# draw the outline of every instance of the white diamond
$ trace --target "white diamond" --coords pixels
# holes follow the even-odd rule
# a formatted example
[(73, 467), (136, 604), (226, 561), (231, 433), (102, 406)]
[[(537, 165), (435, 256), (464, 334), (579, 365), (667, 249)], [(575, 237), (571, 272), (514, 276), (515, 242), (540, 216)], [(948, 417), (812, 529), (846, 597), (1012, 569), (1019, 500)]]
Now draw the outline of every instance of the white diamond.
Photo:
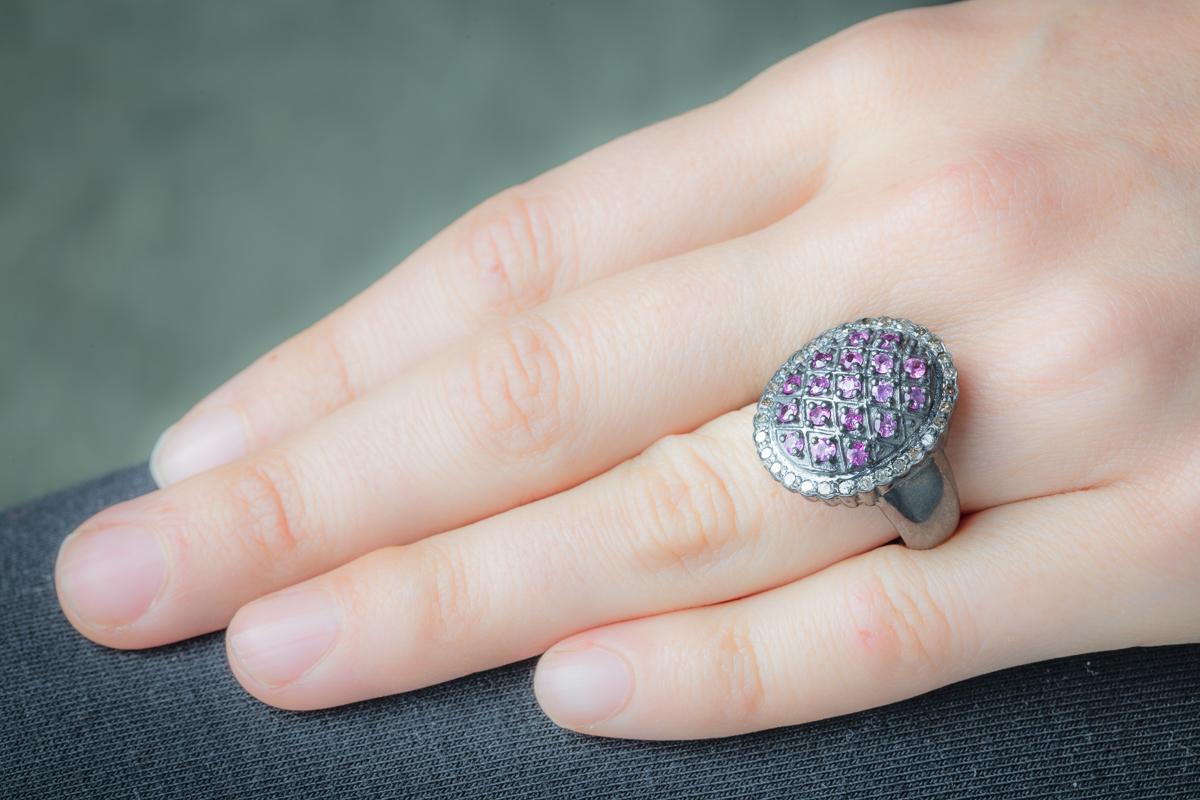
[(779, 462), (773, 462), (770, 466), (770, 470), (772, 474), (778, 475), (783, 469), (783, 465)]
[(854, 482), (849, 480), (844, 480), (839, 485), (839, 491), (843, 494), (852, 494), (854, 491)]
[(765, 442), (767, 438), (767, 434), (765, 430), (758, 430), (755, 434), (755, 441), (760, 443)]
[(805, 480), (801, 482), (800, 488), (802, 492), (808, 493), (812, 493), (815, 489), (815, 483), (811, 480)]
[(831, 494), (833, 490), (832, 485), (828, 482), (821, 482), (818, 487), (819, 492), (822, 494)]

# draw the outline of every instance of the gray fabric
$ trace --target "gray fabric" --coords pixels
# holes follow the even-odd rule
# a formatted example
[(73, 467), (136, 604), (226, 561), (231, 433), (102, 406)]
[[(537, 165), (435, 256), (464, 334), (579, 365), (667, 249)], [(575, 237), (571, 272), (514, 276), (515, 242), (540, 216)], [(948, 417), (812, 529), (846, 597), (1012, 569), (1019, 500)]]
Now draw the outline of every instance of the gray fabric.
[(117, 652), (92, 645), (71, 630), (57, 609), (51, 576), (58, 543), (75, 524), (104, 506), (151, 489), (146, 469), (137, 466), (0, 515), (0, 602), (7, 616), (0, 630), (0, 664), (4, 678), (0, 704), (0, 796), (7, 798), (336, 798), (355, 797), (618, 798), (703, 797), (902, 798), (1033, 797), (1125, 798), (1200, 797), (1200, 646), (1135, 649), (1030, 665), (971, 680), (903, 703), (823, 722), (719, 741), (648, 743), (594, 739), (556, 729), (539, 712), (530, 692), (531, 663), (517, 664), (418, 692), (304, 715), (271, 709), (246, 696), (228, 674), (219, 633), (146, 652)]

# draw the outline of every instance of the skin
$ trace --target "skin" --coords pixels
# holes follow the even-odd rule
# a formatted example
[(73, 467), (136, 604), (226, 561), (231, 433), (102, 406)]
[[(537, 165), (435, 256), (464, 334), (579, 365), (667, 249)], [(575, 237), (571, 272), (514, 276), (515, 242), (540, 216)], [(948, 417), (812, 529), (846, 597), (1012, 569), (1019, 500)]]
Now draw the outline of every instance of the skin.
[[(152, 462), (164, 489), (96, 514), (63, 544), (56, 580), (66, 616), (85, 637), (114, 648), (147, 648), (227, 627), (231, 669), (251, 695), (278, 707), (311, 710), (406, 691), (542, 653), (534, 685), (544, 711), (558, 724), (601, 736), (670, 739), (723, 736), (854, 712), (999, 668), (1079, 652), (1200, 640), (1200, 335), (1200, 6), (1187, 2), (1038, 2), (970, 3), (889, 15), (852, 28), (779, 64), (724, 99), (618, 140), (489, 200), (453, 224), (351, 303), (277, 348), (201, 402), (163, 437)], [(832, 508), (790, 495), (764, 473), (750, 440), (752, 406), (769, 374), (796, 348), (828, 326), (873, 313), (910, 318), (941, 334), (959, 364), (961, 396), (948, 446), (965, 514), (956, 536), (930, 552), (903, 549), (877, 509)]]

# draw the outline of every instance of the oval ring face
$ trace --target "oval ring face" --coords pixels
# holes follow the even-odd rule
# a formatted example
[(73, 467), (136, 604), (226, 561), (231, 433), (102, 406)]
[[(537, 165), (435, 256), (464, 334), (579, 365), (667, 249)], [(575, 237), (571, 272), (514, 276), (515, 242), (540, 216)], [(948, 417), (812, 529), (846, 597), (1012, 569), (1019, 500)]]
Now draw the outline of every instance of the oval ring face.
[(794, 354), (773, 376), (760, 399), (754, 422), (754, 438), (761, 459), (771, 475), (792, 491), (814, 498), (846, 497), (871, 492), (903, 476), (942, 444), (958, 395), (957, 373), (948, 350), (937, 336), (907, 320), (883, 317), (862, 319), (827, 330)]

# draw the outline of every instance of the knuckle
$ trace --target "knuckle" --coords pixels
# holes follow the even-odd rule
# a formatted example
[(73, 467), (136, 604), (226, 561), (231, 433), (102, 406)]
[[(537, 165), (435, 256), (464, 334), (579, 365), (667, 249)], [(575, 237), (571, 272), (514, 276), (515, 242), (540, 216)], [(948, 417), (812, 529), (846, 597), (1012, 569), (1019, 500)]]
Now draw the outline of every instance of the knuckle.
[(1114, 415), (1137, 419), (1136, 411), (1130, 417), (1131, 407), (1150, 400), (1131, 387), (1155, 387), (1164, 375), (1171, 374), (1178, 359), (1177, 349), (1170, 344), (1182, 338), (1173, 320), (1189, 319), (1187, 308), (1195, 301), (1175, 281), (1139, 276), (1137, 280), (1122, 280), (1101, 272), (1078, 271), (1056, 286), (1047, 286), (1029, 312), (1039, 324), (1016, 326), (1010, 343), (1012, 359), (1006, 362), (1000, 379), (1009, 381), (1013, 388), (1033, 398), (1095, 390), (1098, 385), (1121, 389), (1110, 396), (1110, 402), (1097, 405), (1095, 419), (1108, 420)]
[[(1122, 338), (1110, 328), (1114, 308), (1104, 292), (1092, 281), (1085, 278), (1053, 291), (1045, 300), (1052, 303), (1053, 314), (1046, 316), (1053, 321), (1045, 328), (1040, 327), (1036, 335), (1025, 325), (1015, 332), (1018, 341), (1013, 342), (1013, 360), (1005, 366), (1004, 375), (1012, 371), (1025, 378), (1013, 383), (1013, 389), (1032, 396), (1043, 396), (1047, 393), (1075, 392), (1095, 380), (1094, 369), (1113, 365), (1109, 357)], [(1036, 348), (1036, 354), (1028, 351), (1029, 346)]]
[(739, 534), (738, 504), (727, 478), (694, 436), (670, 436), (656, 444), (643, 456), (629, 464), (634, 473), (629, 484), (635, 488), (630, 511), (630, 535), (634, 537), (633, 550), (640, 566), (653, 573), (678, 573), (687, 579), (703, 574), (729, 556), (731, 549), (745, 545)]
[(574, 235), (564, 203), (535, 181), (503, 191), (468, 214), (457, 245), (459, 286), (454, 288), (456, 295), (464, 298), (474, 313), (486, 318), (509, 316), (540, 304), (552, 294), (556, 286), (574, 266)]
[(756, 720), (769, 706), (764, 679), (762, 651), (752, 632), (753, 628), (742, 613), (731, 612), (714, 628), (709, 646), (703, 650), (712, 654), (711, 671), (712, 688), (717, 695), (709, 706), (723, 718), (743, 722)]
[(1011, 269), (1044, 267), (1044, 259), (1030, 258), (1045, 241), (1039, 234), (1050, 224), (1057, 230), (1070, 224), (1069, 210), (1076, 207), (1059, 175), (1055, 156), (1036, 143), (995, 143), (970, 140), (948, 144), (953, 156), (936, 161), (930, 168), (919, 171), (914, 179), (901, 186), (898, 199), (899, 223), (927, 231), (942, 243), (961, 243), (974, 249), (989, 244), (987, 263)]
[(309, 395), (316, 395), (322, 408), (329, 411), (350, 403), (361, 395), (353, 371), (344, 351), (340, 336), (331, 319), (326, 319), (312, 328), (301, 344), (300, 362), (314, 379), (305, 383), (310, 389)]
[(810, 77), (819, 79), (839, 94), (848, 92), (856, 96), (887, 97), (902, 89), (911, 91), (911, 87), (902, 74), (902, 66), (914, 62), (914, 54), (927, 51), (938, 39), (928, 35), (929, 15), (920, 9), (910, 9), (884, 14), (858, 23), (840, 32), (822, 46), (821, 68)]
[(466, 386), (458, 395), (462, 406), (463, 426), (474, 438), (479, 449), (503, 461), (519, 461), (551, 453), (564, 435), (564, 407), (574, 393), (567, 382), (564, 339), (551, 323), (535, 315), (526, 316), (497, 330), (472, 356)]
[(870, 568), (847, 586), (846, 605), (852, 617), (853, 648), (868, 666), (884, 676), (894, 676), (901, 673), (938, 676), (951, 667), (957, 655), (957, 644), (963, 641), (962, 632), (954, 629), (945, 601), (935, 596), (922, 569), (895, 545), (878, 549)]
[(292, 469), (281, 459), (260, 459), (234, 467), (224, 494), (231, 499), (235, 509), (240, 545), (267, 571), (284, 569), (295, 557), (304, 540), (313, 535), (315, 531), (302, 529), (305, 514), (303, 497)]
[(414, 641), (423, 644), (460, 644), (471, 639), (472, 634), (479, 631), (485, 608), (481, 595), (481, 584), (472, 573), (460, 550), (453, 546), (431, 540), (426, 540), (413, 550), (416, 561), (408, 572), (411, 581), (413, 618), (415, 622)]

